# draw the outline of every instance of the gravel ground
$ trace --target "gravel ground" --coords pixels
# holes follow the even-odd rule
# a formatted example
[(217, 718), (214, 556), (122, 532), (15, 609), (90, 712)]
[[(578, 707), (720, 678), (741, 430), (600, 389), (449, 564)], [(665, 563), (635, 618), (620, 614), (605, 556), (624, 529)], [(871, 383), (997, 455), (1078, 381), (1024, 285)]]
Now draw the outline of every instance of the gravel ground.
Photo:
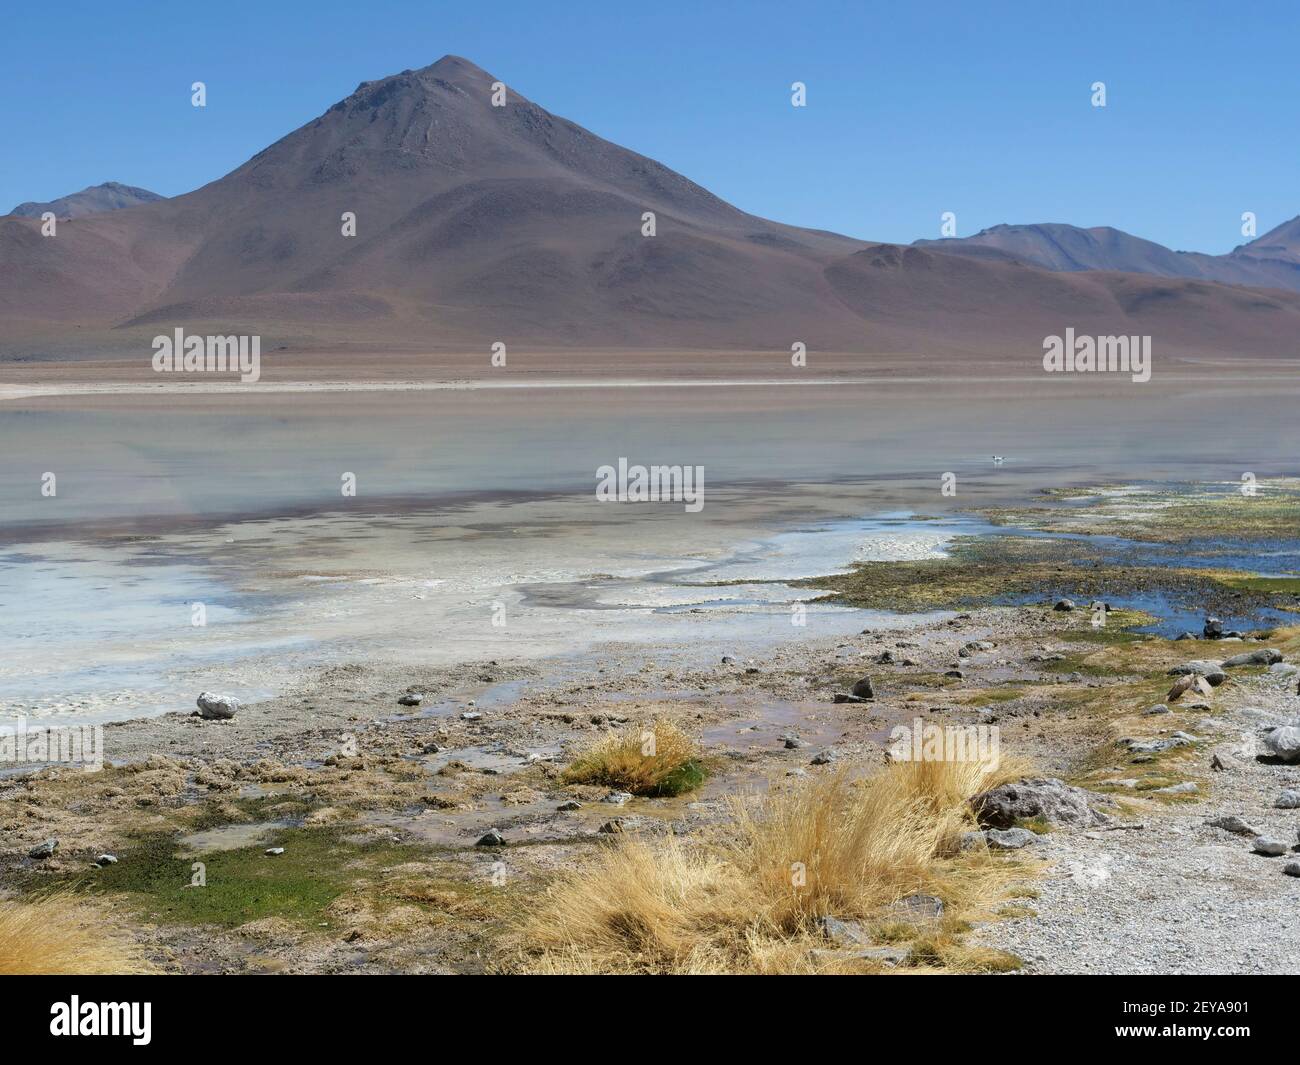
[[(1283, 866), (1296, 859), (1300, 812), (1273, 807), (1280, 790), (1300, 788), (1300, 767), (1264, 764), (1241, 754), (1260, 717), (1247, 711), (1262, 709), (1292, 718), (1300, 713), (1294, 680), (1265, 675), (1242, 679), (1225, 692), (1217, 729), (1197, 730), (1197, 734), (1218, 740), (1198, 750), (1198, 766), (1209, 786), (1203, 801), (1165, 807), (1139, 831), (1057, 830), (1044, 837), (1037, 850), (1053, 867), (1040, 883), (1041, 897), (1029, 903), (1038, 915), (999, 923), (983, 929), (980, 941), (1018, 954), (1031, 973), (1198, 974), (1300, 974), (1300, 938), (1296, 933), (1300, 904), (1300, 879), (1283, 874)], [(1252, 852), (1251, 839), (1204, 823), (1232, 814), (1293, 848), (1285, 857), (1265, 857)], [(1209, 761), (1215, 751), (1230, 752), (1231, 769), (1212, 772)]]

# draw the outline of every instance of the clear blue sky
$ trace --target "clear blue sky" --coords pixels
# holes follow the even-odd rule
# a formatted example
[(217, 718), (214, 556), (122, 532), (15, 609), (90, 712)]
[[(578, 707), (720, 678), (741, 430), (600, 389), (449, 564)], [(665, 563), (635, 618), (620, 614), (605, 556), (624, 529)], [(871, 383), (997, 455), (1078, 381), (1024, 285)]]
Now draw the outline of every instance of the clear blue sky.
[[(999, 222), (1105, 223), (1177, 248), (1222, 252), (1241, 242), (1239, 215), (1256, 211), (1261, 232), (1300, 213), (1300, 4), (1135, 0), (939, 3), (657, 1), (652, 4), (414, 0), (126, 3), (12, 4), (5, 10), (0, 71), (0, 210), (112, 179), (175, 195), (217, 178), (368, 81), (454, 53), (468, 57), (550, 110), (667, 164), (747, 211), (788, 222), (891, 242), (938, 236), (941, 212), (956, 211), (959, 236)], [(791, 108), (788, 86), (797, 79), (808, 84), (808, 108)], [(197, 79), (209, 85), (207, 110), (190, 107), (190, 86)], [(1089, 106), (1091, 83), (1107, 83), (1107, 108)]]

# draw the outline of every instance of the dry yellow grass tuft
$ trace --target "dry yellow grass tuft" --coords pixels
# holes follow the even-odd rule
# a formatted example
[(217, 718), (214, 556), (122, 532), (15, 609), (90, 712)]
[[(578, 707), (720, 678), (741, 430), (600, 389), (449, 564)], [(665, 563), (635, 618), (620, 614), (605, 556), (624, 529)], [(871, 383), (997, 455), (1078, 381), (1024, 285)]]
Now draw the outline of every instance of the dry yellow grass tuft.
[(924, 892), (942, 897), (947, 907), (939, 926), (912, 930), (944, 946), (924, 945), (916, 965), (991, 968), (987, 952), (960, 951), (955, 937), (969, 916), (990, 914), (1025, 868), (982, 850), (960, 852), (958, 836), (972, 824), (967, 801), (973, 794), (1024, 773), (1017, 765), (950, 761), (894, 763), (874, 777), (856, 782), (846, 769), (746, 802), (737, 801), (734, 831), (724, 837), (695, 842), (619, 839), (586, 864), (560, 877), (518, 928), (521, 944), (515, 967), (530, 972), (667, 973), (798, 973), (879, 970), (882, 964), (834, 955), (816, 922), (825, 915), (860, 922), (883, 939), (899, 940), (899, 915), (889, 907), (906, 896)]
[(0, 900), (0, 975), (74, 975), (139, 974), (153, 971), (140, 948), (124, 936), (101, 907), (76, 900), (67, 894), (55, 894), (31, 901)]
[(562, 778), (566, 783), (595, 784), (613, 787), (638, 795), (671, 796), (691, 790), (703, 782), (705, 774), (695, 743), (669, 721), (658, 721), (650, 729), (632, 728), (607, 736), (580, 754), (564, 772)]

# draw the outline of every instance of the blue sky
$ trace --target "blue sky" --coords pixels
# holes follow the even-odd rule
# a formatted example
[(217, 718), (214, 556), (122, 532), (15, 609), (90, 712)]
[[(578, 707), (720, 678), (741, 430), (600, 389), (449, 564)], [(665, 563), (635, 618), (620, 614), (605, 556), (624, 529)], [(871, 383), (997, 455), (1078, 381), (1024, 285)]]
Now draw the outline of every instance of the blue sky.
[[(368, 81), (454, 53), (470, 58), (543, 106), (682, 172), (743, 209), (778, 220), (892, 242), (939, 236), (940, 214), (955, 211), (959, 236), (1002, 221), (1108, 224), (1180, 249), (1223, 252), (1241, 242), (1240, 215), (1254, 210), (1261, 232), (1300, 213), (1300, 62), (1300, 4), (1179, 2), (975, 3), (684, 2), (660, 0), (653, 4), (486, 1), (173, 3), (11, 5), (4, 17), (4, 61), (0, 68), (0, 210), (113, 179), (173, 196), (215, 179)], [(1107, 85), (1107, 108), (1090, 106), (1090, 85), (1099, 79)], [(190, 107), (190, 84), (208, 84), (208, 108)], [(790, 107), (790, 83), (808, 85), (808, 107)]]

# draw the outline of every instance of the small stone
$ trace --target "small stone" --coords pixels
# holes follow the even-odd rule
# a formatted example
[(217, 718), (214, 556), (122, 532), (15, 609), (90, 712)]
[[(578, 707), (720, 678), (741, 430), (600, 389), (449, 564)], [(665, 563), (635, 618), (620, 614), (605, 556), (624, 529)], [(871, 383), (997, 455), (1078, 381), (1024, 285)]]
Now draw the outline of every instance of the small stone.
[(721, 658), (721, 664), (726, 665), (730, 665), (735, 664), (735, 658), (730, 655), (723, 655)]
[(782, 741), (785, 749), (798, 749), (807, 746), (806, 741), (792, 734), (788, 734), (782, 737)]
[(1166, 704), (1157, 704), (1150, 707), (1145, 711), (1143, 716), (1152, 716), (1172, 713)]
[(945, 672), (944, 676), (949, 678), (958, 679), (964, 679), (965, 675), (961, 669), (952, 669)]
[(98, 856), (95, 861), (96, 865), (103, 867), (118, 863), (119, 859), (114, 855), (110, 853), (106, 853)]
[(196, 700), (200, 715), (203, 719), (214, 720), (225, 720), (233, 718), (241, 706), (240, 700), (232, 697), (219, 695), (208, 692), (202, 692)]
[(1237, 768), (1236, 764), (1228, 755), (1218, 752), (1212, 755), (1210, 765), (1212, 770), (1219, 771), (1229, 771)]
[(1284, 867), (1283, 872), (1287, 875), (1294, 877), (1300, 877), (1300, 861), (1290, 861)]
[(582, 804), (576, 800), (569, 800), (560, 804), (556, 809), (561, 812), (569, 812), (578, 810), (582, 808)]
[(1207, 639), (1220, 639), (1224, 636), (1223, 624), (1220, 619), (1212, 617), (1206, 617), (1203, 627), (1203, 636)]
[(1264, 836), (1260, 836), (1253, 841), (1253, 852), (1267, 856), (1281, 856), (1287, 852), (1288, 846), (1284, 841)]
[(268, 856), (276, 856), (285, 853), (285, 848), (281, 847), (272, 847), (265, 850), (264, 854)]
[(423, 701), (425, 695), (417, 693), (407, 693), (398, 699), (399, 704), (405, 706), (419, 706)]
[(1013, 850), (1036, 844), (1039, 836), (1029, 830), (1021, 828), (989, 829), (984, 832), (984, 838), (990, 849), (1001, 850)]
[(482, 718), (482, 713), (475, 711), (465, 711), (460, 716), (462, 720), (471, 721), (475, 721)]
[(872, 700), (846, 693), (835, 693), (833, 697), (833, 702), (837, 704), (856, 703), (865, 703)]
[(851, 690), (851, 694), (856, 697), (862, 699), (870, 699), (874, 698), (874, 691), (872, 682), (869, 676), (865, 676), (854, 683)]
[(49, 839), (42, 842), (31, 849), (28, 854), (29, 858), (38, 860), (42, 860), (50, 858), (58, 847), (60, 842), (56, 839)]
[(1194, 794), (1199, 792), (1199, 785), (1194, 782), (1188, 781), (1165, 787), (1154, 789), (1152, 793), (1157, 794), (1169, 794), (1173, 795)]
[(1063, 612), (1073, 611), (1076, 605), (1073, 601), (1067, 598), (1063, 598), (1056, 601), (1053, 610)]
[(477, 840), (476, 846), (484, 846), (497, 847), (506, 845), (506, 841), (504, 837), (496, 828), (490, 830)]
[(832, 748), (828, 748), (818, 753), (811, 759), (811, 765), (823, 765), (830, 764), (838, 757), (838, 753)]
[(614, 818), (604, 823), (599, 827), (598, 832), (604, 834), (623, 834), (625, 823), (623, 818)]
[(619, 792), (615, 791), (606, 795), (603, 801), (608, 804), (619, 805), (623, 805), (630, 801), (633, 797), (632, 793), (624, 792)]
[(1275, 808), (1286, 809), (1300, 809), (1300, 791), (1287, 789), (1281, 792), (1273, 804)]

